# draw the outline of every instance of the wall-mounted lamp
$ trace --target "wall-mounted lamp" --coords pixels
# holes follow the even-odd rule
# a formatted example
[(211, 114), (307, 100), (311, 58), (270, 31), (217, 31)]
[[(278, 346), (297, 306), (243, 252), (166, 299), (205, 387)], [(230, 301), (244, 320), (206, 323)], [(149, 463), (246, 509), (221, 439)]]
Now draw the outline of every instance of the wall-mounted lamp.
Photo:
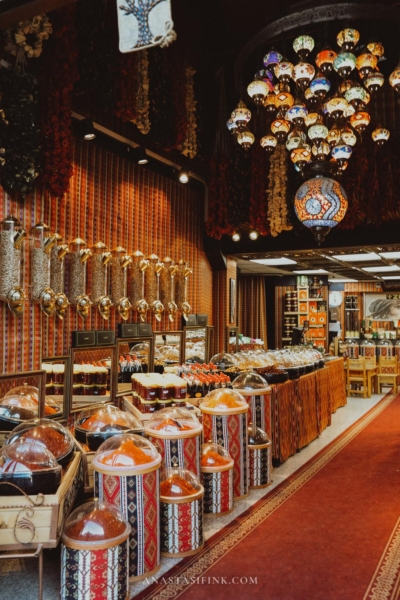
[(90, 141), (96, 138), (96, 134), (92, 119), (86, 118), (81, 121), (80, 122), (79, 127), (81, 134), (82, 138), (88, 141)]

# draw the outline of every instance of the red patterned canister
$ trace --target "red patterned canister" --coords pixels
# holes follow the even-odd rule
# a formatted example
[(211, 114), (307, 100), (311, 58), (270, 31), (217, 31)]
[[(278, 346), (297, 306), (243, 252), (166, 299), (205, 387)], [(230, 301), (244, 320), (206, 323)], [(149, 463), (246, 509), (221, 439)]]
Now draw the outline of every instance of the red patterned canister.
[(248, 420), (266, 432), (271, 437), (271, 387), (267, 384), (262, 376), (253, 372), (248, 372), (240, 374), (231, 384), (234, 390), (242, 394), (245, 398), (249, 405)]
[(361, 342), (359, 350), (359, 353), (361, 357), (365, 357), (367, 358), (376, 356), (376, 346), (374, 342), (368, 339), (366, 339)]
[(390, 358), (392, 358), (395, 354), (393, 344), (390, 340), (386, 339), (382, 339), (384, 340), (378, 340), (377, 346), (376, 347), (377, 353), (377, 357)]
[(159, 493), (159, 470), (161, 462), (161, 457), (154, 446), (143, 437), (132, 434), (125, 434), (112, 437), (100, 446), (93, 460), (95, 493), (101, 499), (116, 505), (133, 528), (129, 537), (129, 575), (131, 582), (153, 575), (160, 567)]
[(272, 482), (271, 478), (272, 468), (272, 444), (267, 434), (261, 429), (253, 424), (250, 424), (248, 429), (249, 447), (249, 461), (250, 483), (250, 488), (261, 488), (269, 486)]
[(234, 460), (234, 471), (233, 475), (234, 495), (235, 500), (241, 499), (247, 496), (249, 492), (248, 451), (247, 413), (250, 408), (243, 396), (234, 390), (228, 389), (217, 389), (209, 393), (202, 401), (200, 407), (203, 417), (204, 438), (223, 446)]
[(233, 471), (234, 463), (225, 448), (220, 445), (212, 443), (207, 443), (202, 445), (201, 472), (201, 480), (204, 487), (204, 514), (219, 516), (227, 514), (233, 509)]
[(201, 550), (204, 544), (203, 527), (203, 501), (204, 489), (194, 474), (187, 470), (179, 469), (170, 469), (165, 471), (160, 487), (161, 511), (161, 555), (168, 557), (182, 557), (192, 555)]
[(102, 600), (106, 599), (121, 600), (127, 600), (129, 596), (128, 569), (128, 539), (131, 528), (118, 510), (114, 507), (95, 499), (75, 509), (67, 519), (62, 537), (61, 556), (61, 600)]
[(200, 456), (201, 436), (203, 428), (194, 413), (184, 408), (176, 407), (168, 407), (155, 412), (149, 420), (145, 428), (145, 432), (150, 441), (155, 445), (162, 457), (164, 468), (176, 468), (187, 469), (194, 473), (196, 477), (200, 477)]

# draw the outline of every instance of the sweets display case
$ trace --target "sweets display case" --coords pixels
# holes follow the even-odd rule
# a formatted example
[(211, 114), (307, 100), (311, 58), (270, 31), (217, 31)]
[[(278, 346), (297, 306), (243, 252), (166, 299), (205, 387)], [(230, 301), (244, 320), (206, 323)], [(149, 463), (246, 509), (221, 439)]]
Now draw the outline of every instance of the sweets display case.
[(183, 331), (162, 331), (158, 332), (154, 332), (153, 336), (154, 342), (154, 371), (156, 372), (163, 373), (164, 367), (182, 363), (184, 343), (184, 335)]
[[(71, 408), (70, 404), (71, 400), (70, 391), (70, 355), (62, 355), (64, 356), (48, 357), (42, 359), (42, 368), (46, 373), (46, 381), (45, 388), (46, 398), (49, 396), (55, 400), (59, 408), (60, 413), (53, 418), (65, 420), (67, 419)], [(46, 416), (51, 416), (47, 414)]]
[(225, 448), (219, 444), (209, 442), (202, 445), (200, 466), (201, 472), (201, 481), (204, 487), (204, 513), (209, 515), (218, 516), (227, 514), (231, 512), (233, 508), (233, 472), (234, 462)]
[(79, 412), (86, 406), (97, 404), (105, 404), (114, 401), (116, 379), (114, 371), (116, 367), (116, 345), (106, 346), (86, 348), (72, 348), (71, 353), (70, 376), (70, 390), (71, 402), (70, 415)]
[(214, 328), (209, 326), (184, 326), (184, 341), (183, 362), (188, 363), (203, 363), (208, 362), (212, 354)]
[(116, 379), (115, 384), (116, 395), (121, 395), (127, 393), (132, 389), (131, 380), (132, 375), (136, 373), (147, 373), (153, 371), (154, 355), (154, 338), (145, 337), (139, 338), (118, 338), (116, 354), (117, 363), (115, 367), (114, 375)]

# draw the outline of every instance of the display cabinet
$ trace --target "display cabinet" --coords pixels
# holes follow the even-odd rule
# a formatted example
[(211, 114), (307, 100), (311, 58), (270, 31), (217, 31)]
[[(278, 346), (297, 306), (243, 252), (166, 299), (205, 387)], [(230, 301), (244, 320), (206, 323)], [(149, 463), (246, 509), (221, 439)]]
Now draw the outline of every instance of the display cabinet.
[(184, 351), (183, 362), (202, 363), (209, 361), (209, 332), (207, 327), (199, 326), (189, 326), (184, 328)]
[(162, 331), (158, 332), (154, 332), (153, 336), (154, 342), (154, 372), (163, 372), (164, 368), (175, 364), (181, 364), (183, 360), (184, 335), (183, 331)]
[(132, 374), (139, 372), (147, 373), (153, 371), (154, 353), (154, 337), (136, 338), (117, 338), (116, 365), (114, 371), (114, 376), (116, 380), (115, 385), (116, 394), (121, 395), (132, 390), (131, 379)]
[(70, 413), (76, 413), (86, 406), (96, 404), (103, 404), (114, 401), (115, 395), (115, 384), (116, 380), (114, 372), (116, 364), (116, 345), (86, 348), (71, 348), (70, 376)]
[(70, 410), (70, 355), (62, 355), (64, 356), (48, 357), (42, 358), (42, 368), (45, 372), (45, 395), (53, 398), (60, 408), (61, 414), (56, 418), (62, 420), (67, 420)]

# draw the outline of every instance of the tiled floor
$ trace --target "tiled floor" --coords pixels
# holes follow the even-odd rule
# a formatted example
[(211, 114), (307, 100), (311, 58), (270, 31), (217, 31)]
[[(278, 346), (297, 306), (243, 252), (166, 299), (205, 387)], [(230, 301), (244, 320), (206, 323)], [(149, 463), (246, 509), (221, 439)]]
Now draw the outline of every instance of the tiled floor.
[[(289, 459), (273, 472), (273, 484), (266, 490), (251, 490), (248, 498), (236, 503), (233, 512), (225, 517), (217, 518), (205, 518), (205, 534), (206, 538), (210, 536), (239, 515), (286, 478), (294, 472), (362, 416), (381, 399), (383, 395), (373, 395), (370, 399), (350, 398), (347, 406), (340, 409), (332, 416), (332, 425), (325, 430), (318, 439)], [(11, 560), (0, 560), (0, 600), (35, 600), (38, 596), (37, 569), (37, 561), (33, 559), (15, 559)], [(46, 550), (44, 554), (44, 600), (56, 600), (59, 596), (60, 564), (60, 553), (59, 548), (55, 550)], [(160, 576), (177, 563), (179, 559), (162, 559), (162, 565), (156, 576)], [(131, 597), (143, 589), (148, 585), (145, 580), (131, 586)]]

